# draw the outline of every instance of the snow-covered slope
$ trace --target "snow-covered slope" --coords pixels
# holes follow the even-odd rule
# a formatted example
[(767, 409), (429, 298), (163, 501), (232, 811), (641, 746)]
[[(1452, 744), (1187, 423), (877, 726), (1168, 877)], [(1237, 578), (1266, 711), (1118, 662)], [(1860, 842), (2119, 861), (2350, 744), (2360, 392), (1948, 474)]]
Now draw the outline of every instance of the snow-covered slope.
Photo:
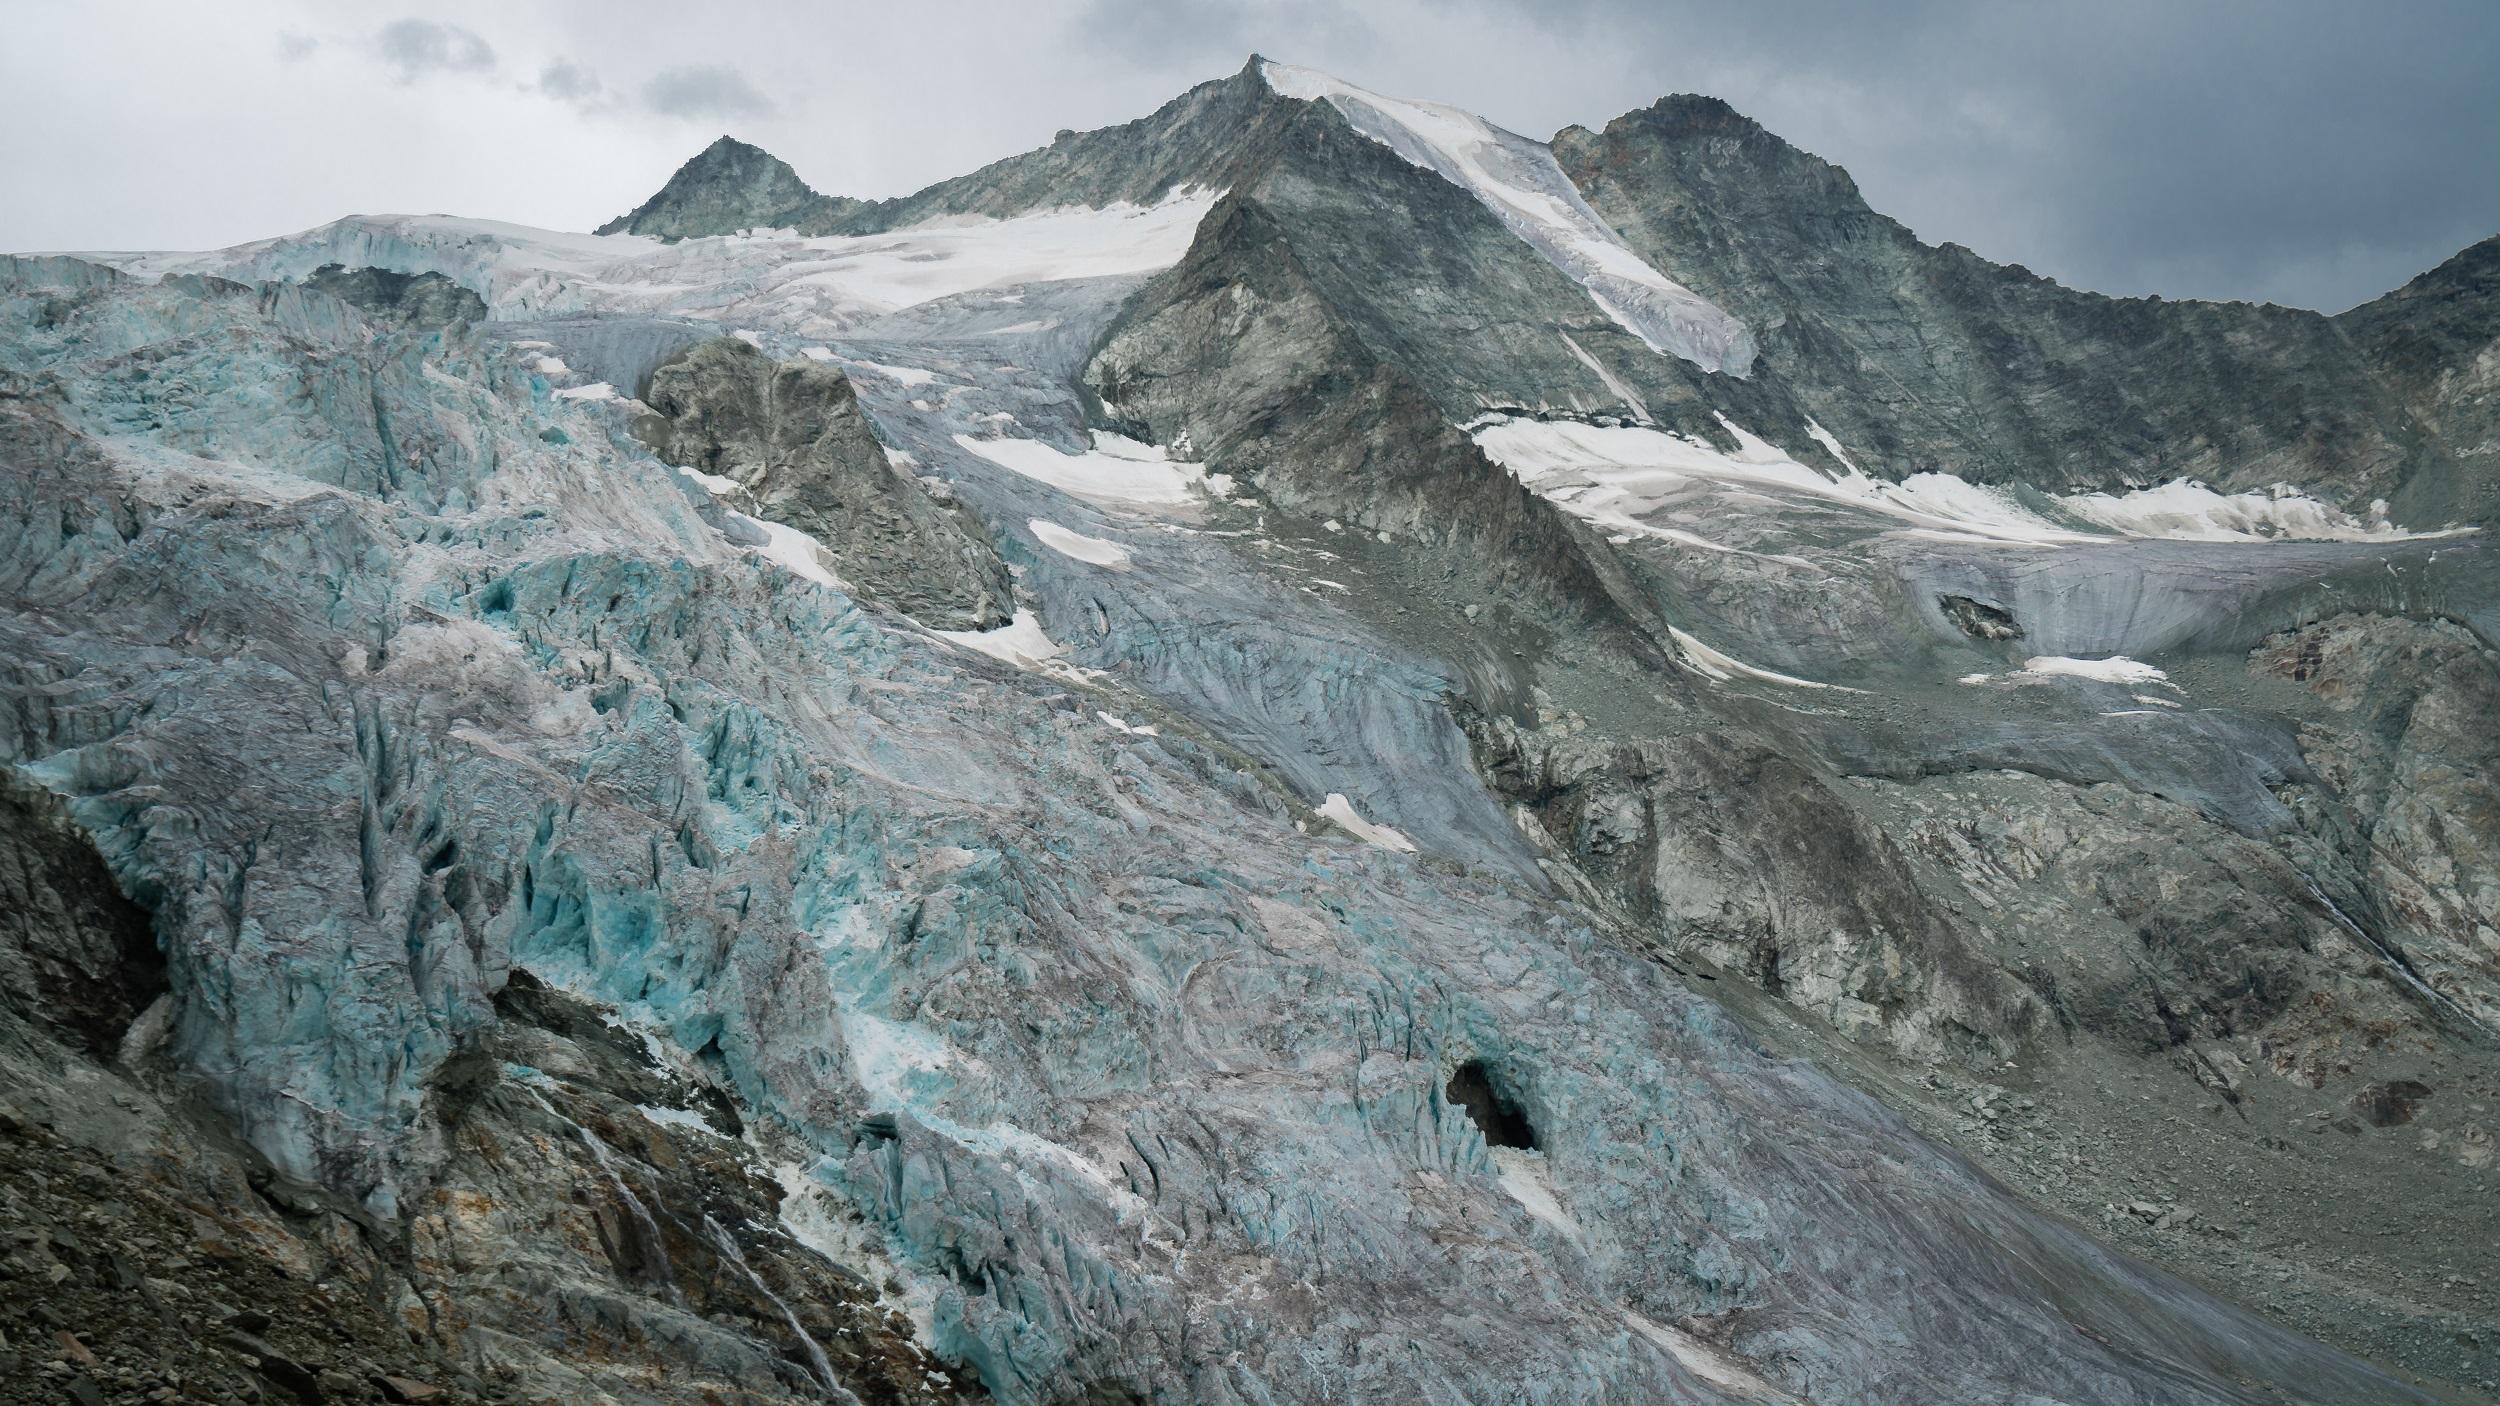
[(1585, 288), (1598, 307), (1653, 348), (1741, 378), (1755, 356), (1752, 336), (1741, 321), (1664, 275), (1634, 252), (1590, 209), (1545, 145), (1494, 126), (1476, 115), (1442, 104), (1384, 97), (1312, 69), (1269, 62), (1261, 71), (1282, 96), (1329, 102), (1359, 131), (1470, 192), (1522, 239)]
[(1217, 193), (1188, 190), (1152, 206), (1066, 207), (1004, 218), (954, 217), (886, 234), (806, 238), (784, 233), (690, 239), (672, 243), (634, 235), (588, 235), (439, 215), (353, 216), (305, 232), (210, 253), (93, 255), (138, 277), (197, 271), (237, 279), (299, 279), (328, 264), (446, 275), (484, 298), (494, 319), (516, 321), (604, 314), (701, 317), (809, 337), (832, 337), (877, 316), (969, 292), (1033, 284), (1152, 273), (1177, 261)]
[(1721, 425), (1740, 446), (1731, 453), (1688, 435), (1642, 426), (1492, 416), (1473, 430), (1477, 445), (1534, 491), (1612, 532), (1649, 535), (1706, 546), (1674, 512), (1715, 488), (1736, 487), (1785, 499), (1851, 507), (1930, 533), (2025, 545), (2066, 545), (2138, 537), (2220, 542), (2301, 541), (2405, 541), (2464, 534), (2462, 530), (2410, 532), (2379, 513), (2365, 522), (2286, 485), (2267, 493), (2221, 494), (2186, 479), (2124, 494), (2033, 495), (2034, 508), (2013, 491), (1974, 483), (1945, 472), (1921, 472), (1896, 483), (1867, 476), (1818, 425), (1809, 430), (1845, 468), (1839, 476), (1808, 465), (1722, 418)]

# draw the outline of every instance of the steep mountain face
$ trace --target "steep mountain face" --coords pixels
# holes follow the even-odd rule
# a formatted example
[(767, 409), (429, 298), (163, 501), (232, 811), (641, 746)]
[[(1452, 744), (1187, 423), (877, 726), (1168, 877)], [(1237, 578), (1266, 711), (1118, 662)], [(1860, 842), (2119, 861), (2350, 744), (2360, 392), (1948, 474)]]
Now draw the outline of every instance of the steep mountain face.
[(2500, 452), (2500, 410), (2493, 390), (2500, 385), (2500, 340), (2496, 340), (2490, 310), (2500, 299), (2500, 235), (2472, 246), (2392, 293), (2340, 315), (2334, 321), (2364, 352), (2381, 381), (2434, 436), (2441, 450), (2468, 468), (2437, 488), (2454, 498), (2448, 513), (2461, 520), (2490, 521), (2500, 476), (2491, 466)]
[(1057, 206), (1153, 205), (1186, 186), (1221, 189), (1246, 133), (1272, 98), (1254, 65), (1231, 78), (1202, 84), (1136, 122), (1087, 132), (1064, 131), (1046, 148), (1008, 158), (902, 198), (871, 202), (818, 194), (787, 165), (752, 146), (724, 137), (681, 169), (652, 200), (597, 230), (674, 239), (732, 234), (749, 229), (791, 229), (811, 236), (877, 233), (951, 215), (1007, 216)]
[[(2388, 395), (2380, 369), (2415, 332), (2397, 332), (2374, 345), (2318, 313), (2267, 306), (2108, 298), (2067, 289), (2017, 267), (1996, 266), (1957, 246), (1930, 247), (1866, 205), (1845, 172), (1791, 146), (1716, 100), (1678, 96), (1590, 131), (1570, 128), (1555, 139), (1555, 153), (1591, 203), (1630, 243), (1757, 327), (1765, 363), (1858, 458), (1896, 477), (1938, 468), (1980, 481), (2120, 489), (2189, 476), (2237, 489), (2298, 482), (2353, 504), (2384, 497), (2412, 520), (2445, 521), (2479, 498), (2492, 466), (2464, 459), (2405, 397)], [(2464, 320), (2488, 322), (2488, 296)]]
[(899, 473), (861, 411), (849, 378), (833, 366), (812, 362), (777, 364), (746, 340), (730, 335), (695, 345), (655, 368), (644, 396), (654, 413), (636, 422), (635, 431), (664, 461), (733, 483), (727, 495), (758, 518), (801, 533), (798, 545), (822, 544), (834, 566), (862, 594), (935, 626), (983, 631), (1009, 623), (1011, 591), (1005, 566), (982, 531), (934, 502), (917, 482)]
[(730, 234), (749, 229), (795, 228), (810, 233), (826, 232), (863, 206), (859, 202), (820, 195), (807, 185), (789, 165), (758, 148), (725, 135), (678, 169), (661, 189), (636, 209), (597, 228), (601, 235), (625, 233), (668, 239)]
[(1910, 239), (1831, 168), (1699, 99), (1544, 142), (1260, 59), (1133, 124), (1076, 135), (895, 202), (839, 201), (726, 138), (600, 236), (433, 216), (366, 216), (212, 254), (0, 259), (0, 1176), (26, 1224), (5, 1250), (0, 1375), (82, 1399), (786, 1401), (2343, 1402), (2491, 1400), (2500, 1079), (2499, 572), (2479, 531), (2489, 466), (2493, 245), (2346, 315), (2096, 299)]

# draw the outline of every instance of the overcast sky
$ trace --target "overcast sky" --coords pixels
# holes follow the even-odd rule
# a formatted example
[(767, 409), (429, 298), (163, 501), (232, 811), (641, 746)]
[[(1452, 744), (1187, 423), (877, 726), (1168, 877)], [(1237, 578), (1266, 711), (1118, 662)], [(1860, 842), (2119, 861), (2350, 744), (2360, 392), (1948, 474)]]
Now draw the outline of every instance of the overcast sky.
[(729, 131), (785, 157), (819, 190), (857, 196), (895, 195), (1080, 128), (1138, 117), (1193, 82), (1234, 71), (1253, 49), (1393, 94), (1451, 101), (1531, 136), (1605, 120), (1674, 90), (1711, 93), (1854, 173), (1872, 205), (1941, 240), (2106, 293), (2266, 299), (2334, 310), (2377, 294), (2500, 228), (2500, 0), (2094, 0), (2087, 4), (1703, 0), (1206, 0), (919, 0), (914, 4), (617, 0), (393, 5), (12, 0), (0, 75), (0, 249), (218, 247), (358, 212), (441, 211), (581, 230), (632, 207), (713, 136)]

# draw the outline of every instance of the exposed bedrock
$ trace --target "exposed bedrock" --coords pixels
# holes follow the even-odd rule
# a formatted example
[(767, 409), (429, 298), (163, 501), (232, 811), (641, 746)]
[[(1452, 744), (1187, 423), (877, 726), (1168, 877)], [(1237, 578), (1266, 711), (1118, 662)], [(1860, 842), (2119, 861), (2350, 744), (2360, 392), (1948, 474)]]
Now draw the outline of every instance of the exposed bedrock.
[[(2494, 508), (2492, 472), (2473, 446), (2489, 432), (2462, 408), (2489, 334), (2490, 244), (2461, 255), (2409, 298), (2403, 292), (2338, 317), (2268, 305), (2111, 298), (2072, 289), (1954, 245), (1926, 246), (1905, 227), (1868, 207), (1847, 172), (1791, 145), (1716, 99), (1681, 94), (1611, 121), (1600, 131), (1571, 127), (1554, 138), (1554, 153), (1592, 207), (1659, 268), (1748, 322), (1760, 338), (1761, 364), (1864, 461), (1896, 478), (1928, 468), (2062, 492), (2077, 484), (2116, 487), (2190, 476), (2242, 488), (2287, 481), (2326, 491), (2356, 509), (2379, 497), (2428, 525), (2486, 519)], [(2408, 402), (2386, 394), (2391, 374), (2416, 391)]]
[(2348, 848), (2362, 859), (2364, 908), (2342, 916), (2358, 936), (2383, 943), (2430, 989), (2487, 1032), (2500, 1032), (2500, 843), (2500, 728), (2500, 654), (2455, 624), (2347, 614), (2269, 639), (2250, 656), (2252, 671), (2300, 684), (2325, 706), (2300, 727), (2300, 749), (2341, 805), (2341, 814), (2319, 814), (2314, 823), (2344, 831)]
[(375, 268), (349, 268), (336, 264), (320, 267), (302, 281), (307, 285), (355, 305), (374, 323), (402, 328), (440, 328), (486, 321), (488, 311), (482, 297), (439, 273), (402, 274)]
[(1440, 553), (1449, 570), (1555, 615), (1591, 621), (1637, 649), (1660, 655), (1656, 617), (1621, 566), (1587, 530), (1488, 460), (1406, 373), (1371, 354), (1305, 274), (1287, 232), (1257, 205), (1236, 197), (1219, 204), (1181, 264), (1136, 295), (1087, 372), (1107, 412), (1256, 485), (1271, 501), (1315, 519), (1341, 519), (1369, 530), (1411, 538)]
[(1589, 745), (1538, 736), (1499, 719), (1479, 724), (1480, 763), (1506, 791), (1525, 802), (1550, 841), (1678, 950), (1699, 955), (1848, 1030), (1922, 1057), (1990, 1067), (2040, 1030), (2044, 1003), (1984, 955), (1965, 923), (1927, 895), (1904, 853), (1837, 788), (1763, 743), (1728, 733), (1700, 733), (1665, 741)]
[(733, 480), (755, 516), (792, 527), (823, 544), (841, 573), (866, 598), (879, 600), (941, 629), (984, 629), (1007, 623), (1013, 590), (982, 525), (937, 503), (918, 482), (896, 468), (862, 412), (849, 380), (838, 368), (807, 362), (777, 362), (741, 338), (724, 335), (690, 348), (653, 370), (645, 397), (655, 414), (636, 421), (636, 432), (670, 463)]

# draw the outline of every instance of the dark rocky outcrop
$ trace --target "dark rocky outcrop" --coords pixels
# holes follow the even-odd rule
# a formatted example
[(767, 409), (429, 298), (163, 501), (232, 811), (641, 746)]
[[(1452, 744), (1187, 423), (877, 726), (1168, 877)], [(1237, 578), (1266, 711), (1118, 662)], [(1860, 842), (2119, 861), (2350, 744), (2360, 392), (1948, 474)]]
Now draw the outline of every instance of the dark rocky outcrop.
[(2061, 491), (2075, 485), (2116, 488), (2192, 475), (2238, 489), (2290, 480), (2360, 506), (2377, 497), (2432, 521), (2483, 502), (2453, 480), (2488, 476), (2456, 455), (2414, 409), (2389, 401), (2376, 372), (2394, 353), (2357, 344), (2341, 320), (2286, 307), (2113, 298), (2077, 291), (1954, 245), (1932, 246), (1867, 206), (1847, 172), (1789, 144), (1715, 99), (1679, 95), (1610, 122), (1602, 131), (1568, 128), (1554, 139), (1555, 155), (1596, 210), (1656, 266), (1748, 321), (1761, 338), (1762, 364), (1867, 467), (1897, 478), (1926, 468)]
[(754, 146), (724, 136), (679, 169), (662, 189), (635, 210), (598, 228), (597, 234), (631, 233), (672, 239), (730, 234), (743, 229), (794, 229), (807, 236), (872, 233), (946, 215), (977, 214), (1001, 217), (1036, 208), (1066, 205), (1150, 204), (1182, 186), (1224, 187), (1226, 173), (1240, 157), (1239, 141), (1270, 97), (1253, 64), (1231, 77), (1198, 85), (1148, 116), (1126, 124), (1084, 132), (1062, 130), (1047, 147), (1013, 156), (907, 196), (878, 202), (824, 195), (810, 188), (789, 165)]
[(724, 135), (679, 168), (662, 188), (634, 210), (597, 227), (596, 234), (626, 233), (670, 239), (723, 235), (750, 228), (798, 228), (804, 233), (822, 233), (865, 206), (863, 202), (821, 195), (808, 186), (787, 163), (754, 146)]
[(2270, 638), (2249, 656), (2254, 673), (2296, 683), (2323, 706), (2300, 729), (2302, 754), (2333, 794), (2336, 806), (2311, 814), (2312, 825), (2353, 853), (2366, 874), (2366, 885), (2337, 911), (2358, 939), (2380, 947), (2412, 973), (2447, 1015), (2500, 1032), (2500, 938), (2492, 904), (2500, 880), (2500, 741), (2490, 722), (2500, 711), (2500, 656), (2459, 625), (2349, 613)]
[(2500, 308), (2500, 235), (2479, 242), (2383, 297), (2339, 315), (2334, 322), (2360, 348), (2385, 388), (2427, 428), (2441, 451), (2459, 465), (2459, 472), (2408, 485), (2412, 502), (2398, 504), (2427, 515), (2486, 522), (2500, 514), (2500, 471), (2488, 466), (2500, 461)]
[(1541, 827), (1553, 846), (1659, 936), (1665, 946), (1748, 976), (1770, 993), (1818, 1013), (1841, 1030), (1913, 1053), (1988, 1067), (2036, 1033), (2043, 1024), (2040, 1001), (1985, 956), (1980, 933), (1924, 888), (1907, 855), (1829, 779), (1761, 743), (1730, 733), (1708, 733), (1662, 741), (1614, 743), (1542, 733), (1494, 720), (1476, 728), (1480, 767)]
[(488, 312), (483, 300), (475, 293), (439, 273), (405, 274), (372, 267), (349, 268), (331, 263), (316, 270), (304, 280), (305, 284), (356, 306), (374, 321), (404, 329), (432, 328), (483, 322)]
[(1004, 566), (979, 525), (933, 500), (917, 481), (896, 469), (862, 413), (849, 379), (835, 367), (809, 362), (777, 363), (740, 338), (721, 337), (694, 346), (656, 369), (645, 397), (656, 414), (638, 420), (636, 431), (666, 461), (735, 480), (753, 515), (798, 529), (824, 544), (845, 580), (868, 595), (942, 629), (985, 628), (1005, 623), (1011, 614), (1011, 586)]
[(12, 771), (0, 770), (0, 1003), (22, 1027), (46, 1028), (90, 1056), (110, 1058), (138, 1017), (168, 989), (167, 975), (147, 911), (123, 896), (89, 839), (63, 815), (57, 799)]
[(1962, 632), (1973, 638), (1993, 642), (2003, 642), (2024, 638), (2025, 632), (2012, 614), (2001, 607), (1963, 595), (1947, 594), (1938, 597), (1938, 605)]
[[(1452, 424), (1458, 408), (1519, 382), (1502, 336), (1525, 339), (1526, 331), (1467, 337), (1453, 324), (1473, 317), (1454, 304), (1397, 296), (1392, 290), (1464, 285), (1534, 326), (1553, 306), (1586, 307), (1585, 296), (1463, 193), (1352, 131), (1316, 104), (1274, 102), (1233, 191), (1203, 223), (1187, 256), (1137, 294), (1108, 333), (1086, 374), (1108, 417), (1161, 443), (1186, 444), (1212, 468), (1255, 481), (1272, 502), (1305, 514), (1417, 540), (1442, 554), (1447, 571), (1537, 610), (1599, 621), (1649, 657), (1664, 657), (1664, 632), (1642, 590), (1584, 526), (1523, 487)], [(1549, 335), (1550, 361), (1597, 396), (1608, 396), (1602, 382)]]

